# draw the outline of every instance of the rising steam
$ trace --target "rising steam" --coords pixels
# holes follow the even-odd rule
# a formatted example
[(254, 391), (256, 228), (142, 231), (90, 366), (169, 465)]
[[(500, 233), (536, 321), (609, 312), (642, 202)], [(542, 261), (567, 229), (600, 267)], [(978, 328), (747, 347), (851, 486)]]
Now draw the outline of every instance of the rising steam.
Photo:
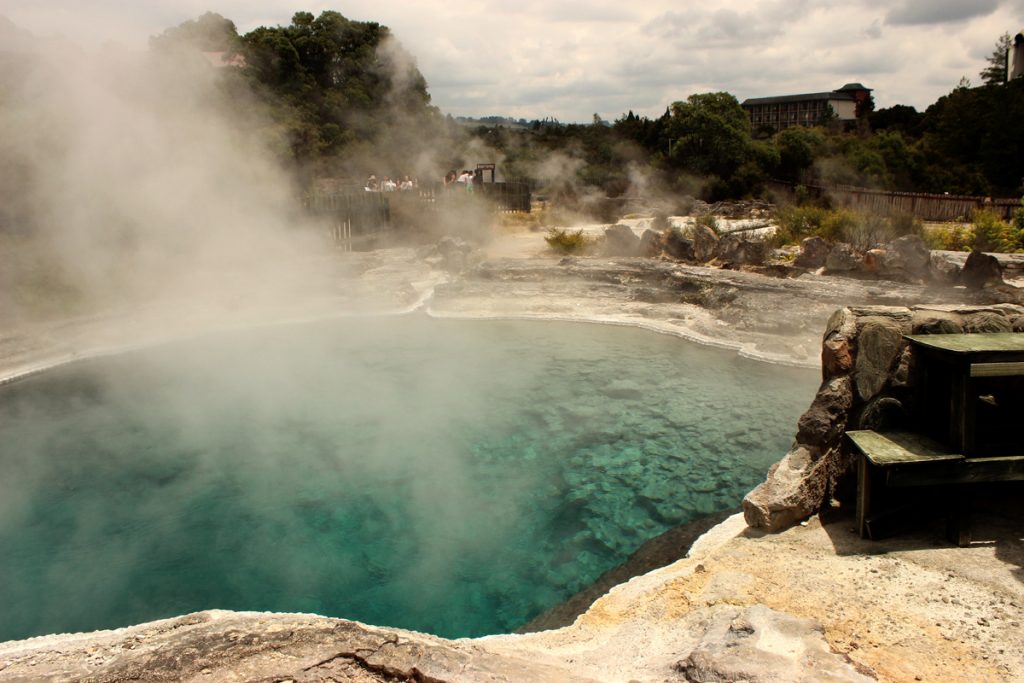
[(298, 221), (296, 194), (259, 133), (266, 123), (258, 120), (244, 90), (224, 88), (223, 75), (195, 53), (192, 58), (108, 49), (93, 54), (65, 43), (49, 43), (38, 49), (24, 45), (0, 62), (3, 99), (0, 103), (0, 159), (8, 172), (0, 182), (0, 195), (7, 210), (0, 214), (0, 238), (6, 255), (0, 314), (33, 317), (47, 311), (77, 312), (166, 298), (211, 300), (228, 291), (255, 296), (285, 290), (322, 247)]

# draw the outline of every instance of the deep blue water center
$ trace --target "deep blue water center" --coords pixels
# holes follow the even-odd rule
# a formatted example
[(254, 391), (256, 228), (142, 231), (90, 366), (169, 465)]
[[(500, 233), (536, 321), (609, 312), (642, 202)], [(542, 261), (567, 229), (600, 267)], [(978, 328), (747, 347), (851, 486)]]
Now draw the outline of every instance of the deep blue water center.
[(109, 628), (209, 608), (309, 612), (457, 637), (510, 631), (576, 592), (625, 559), (645, 541), (682, 522), (735, 506), (791, 444), (796, 419), (814, 393), (817, 373), (762, 364), (677, 339), (625, 327), (543, 322), (459, 322), (407, 316), (325, 322), (223, 334), (65, 366), (0, 389), (0, 641), (47, 633)]

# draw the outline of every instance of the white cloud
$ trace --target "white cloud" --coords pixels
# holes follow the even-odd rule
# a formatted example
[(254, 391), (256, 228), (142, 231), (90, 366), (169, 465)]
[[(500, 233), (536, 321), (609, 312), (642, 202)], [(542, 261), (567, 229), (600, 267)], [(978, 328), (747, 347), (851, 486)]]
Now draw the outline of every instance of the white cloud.
[(376, 21), (389, 26), (423, 71), (435, 104), (454, 115), (505, 115), (587, 121), (595, 111), (611, 119), (629, 110), (659, 116), (668, 104), (696, 92), (725, 89), (741, 99), (758, 96), (828, 90), (854, 80), (873, 88), (880, 107), (901, 103), (923, 108), (950, 91), (964, 74), (975, 81), (997, 37), (1023, 25), (1024, 0), (822, 0), (706, 0), (700, 4), (653, 0), (641, 3), (595, 0), (586, 4), (561, 0), (526, 0), (512, 4), (495, 0), (459, 3), (436, 0), (414, 3), (384, 3), (354, 0), (345, 3), (296, 0), (142, 0), (131, 4), (117, 0), (0, 0), (0, 13), (39, 35), (58, 31), (83, 42), (115, 41), (144, 48), (148, 36), (212, 10), (234, 21), (242, 33), (261, 25), (288, 24), (295, 11), (339, 10), (352, 19)]

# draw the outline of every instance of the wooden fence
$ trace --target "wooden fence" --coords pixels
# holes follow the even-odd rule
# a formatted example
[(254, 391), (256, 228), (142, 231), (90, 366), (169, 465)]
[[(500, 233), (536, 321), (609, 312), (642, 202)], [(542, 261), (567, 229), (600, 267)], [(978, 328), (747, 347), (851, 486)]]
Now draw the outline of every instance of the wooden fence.
[[(510, 180), (497, 182), (487, 182), (474, 185), (473, 190), (474, 196), (481, 197), (489, 201), (498, 212), (531, 212), (532, 195), (529, 183), (523, 180)], [(464, 185), (460, 184), (445, 186), (440, 182), (433, 182), (421, 187), (420, 194), (427, 201), (433, 203), (440, 203), (460, 200), (469, 194)]]
[(312, 195), (304, 201), (305, 208), (313, 215), (323, 218), (328, 224), (332, 240), (344, 251), (360, 251), (374, 248), (385, 235), (400, 230), (415, 229), (415, 222), (430, 221), (433, 216), (447, 207), (457, 211), (461, 203), (481, 199), (498, 212), (529, 212), (531, 207), (531, 193), (529, 184), (524, 180), (476, 184), (471, 194), (463, 185), (445, 187), (441, 182), (426, 184), (412, 191), (370, 192), (357, 188)]
[(326, 220), (332, 240), (343, 251), (360, 251), (374, 248), (382, 233), (390, 229), (390, 205), (386, 194), (378, 192), (368, 192), (358, 189), (349, 192), (313, 195), (304, 200), (304, 207), (313, 215)]
[[(976, 210), (983, 209), (991, 211), (1004, 219), (1009, 219), (1017, 208), (1021, 207), (1021, 198), (992, 198), (975, 196), (884, 191), (845, 185), (826, 186), (816, 185), (803, 185), (808, 193), (814, 198), (826, 198), (835, 204), (860, 210), (882, 213), (905, 213), (927, 221), (947, 221), (970, 220)], [(792, 191), (796, 188), (794, 184), (774, 180), (770, 185)]]

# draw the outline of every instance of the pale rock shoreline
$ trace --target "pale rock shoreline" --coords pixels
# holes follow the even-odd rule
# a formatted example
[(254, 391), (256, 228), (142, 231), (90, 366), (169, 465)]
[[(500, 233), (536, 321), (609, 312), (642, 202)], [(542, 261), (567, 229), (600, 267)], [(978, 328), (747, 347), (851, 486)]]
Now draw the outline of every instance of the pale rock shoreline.
[[(816, 516), (779, 534), (762, 534), (736, 514), (701, 537), (687, 557), (615, 587), (567, 627), (538, 633), (449, 641), (427, 635), (314, 616), (211, 611), (107, 632), (48, 636), (0, 644), (0, 681), (68, 680), (338, 681), (865, 681), (1024, 681), (1024, 525), (1019, 503), (994, 503), (974, 520), (977, 543), (968, 548), (950, 548), (937, 527), (883, 542), (861, 541), (846, 510), (825, 521)], [(539, 234), (513, 235), (490, 246), (488, 259), (468, 275), (447, 274), (424, 264), (411, 249), (352, 256), (361, 279), (321, 288), (304, 300), (304, 308), (186, 302), (61, 323), (5, 326), (0, 334), (0, 383), (71, 360), (223, 329), (332, 317), (423, 310), (438, 317), (555, 319), (635, 325), (729, 348), (767, 361), (817, 365), (826, 322), (833, 311), (845, 305), (947, 302), (968, 294), (903, 285), (810, 277), (791, 280), (635, 259), (560, 259), (544, 253)], [(652, 302), (665, 289), (695, 295), (692, 301)]]

